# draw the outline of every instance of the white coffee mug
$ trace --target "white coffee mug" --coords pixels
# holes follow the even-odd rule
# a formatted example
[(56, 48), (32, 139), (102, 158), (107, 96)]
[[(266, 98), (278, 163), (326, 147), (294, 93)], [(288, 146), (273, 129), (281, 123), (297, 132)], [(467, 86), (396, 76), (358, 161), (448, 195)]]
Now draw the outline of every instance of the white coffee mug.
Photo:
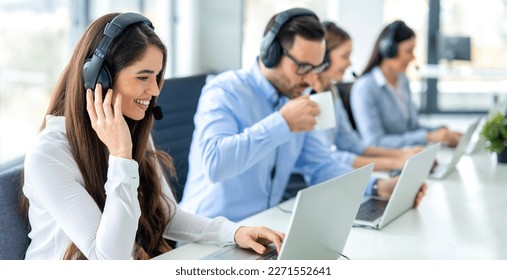
[(316, 118), (317, 123), (314, 127), (315, 130), (322, 130), (332, 128), (336, 126), (336, 119), (334, 107), (333, 99), (331, 91), (327, 91), (325, 92), (317, 93), (310, 95), (309, 99), (318, 104), (321, 112)]

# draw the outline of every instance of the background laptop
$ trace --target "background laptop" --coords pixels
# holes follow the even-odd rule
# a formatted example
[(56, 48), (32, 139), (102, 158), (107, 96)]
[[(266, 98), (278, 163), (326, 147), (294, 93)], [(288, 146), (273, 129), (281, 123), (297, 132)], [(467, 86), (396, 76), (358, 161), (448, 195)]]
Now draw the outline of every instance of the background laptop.
[(425, 149), (409, 158), (405, 164), (391, 197), (388, 201), (375, 197), (371, 197), (362, 203), (353, 226), (368, 227), (376, 229), (381, 229), (393, 220), (408, 210), (412, 208), (416, 195), (429, 173), (435, 159), (437, 153), (441, 147), (441, 143), (437, 143), (425, 148)]
[(466, 150), (469, 145), (473, 135), (476, 129), (482, 118), (481, 116), (474, 121), (470, 124), (466, 131), (461, 138), (458, 144), (454, 150), (452, 156), (450, 160), (438, 159), (438, 164), (433, 170), (430, 176), (433, 179), (442, 179), (444, 178), (454, 171), (456, 166), (463, 154), (465, 154)]
[[(270, 253), (259, 255), (250, 250), (242, 249), (237, 246), (228, 246), (201, 259), (217, 260), (248, 259), (308, 260), (306, 259), (335, 260), (339, 258), (345, 245), (358, 209), (373, 170), (373, 163), (366, 166), (319, 184), (299, 191), (295, 199), (295, 203), (284, 242), (278, 257), (273, 257)], [(272, 245), (271, 250), (276, 252)]]

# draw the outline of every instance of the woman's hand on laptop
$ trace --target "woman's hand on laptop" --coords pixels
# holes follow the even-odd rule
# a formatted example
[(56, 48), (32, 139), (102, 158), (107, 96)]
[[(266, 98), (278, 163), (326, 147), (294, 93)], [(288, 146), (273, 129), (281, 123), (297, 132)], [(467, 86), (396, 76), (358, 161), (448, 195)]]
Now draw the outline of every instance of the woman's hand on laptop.
[(285, 234), (265, 227), (250, 227), (242, 226), (235, 232), (234, 239), (236, 244), (243, 248), (252, 249), (256, 252), (260, 254), (264, 254), (266, 250), (265, 246), (273, 242), (278, 253), (281, 249), (281, 245), (285, 237)]
[(419, 207), (418, 206), (425, 194), (427, 187), (426, 183), (423, 183), (423, 184), (419, 190), (419, 191), (416, 195), (416, 196), (413, 207), (415, 208)]
[(395, 176), (395, 177), (384, 179), (379, 179), (377, 182), (377, 195), (382, 198), (388, 199), (390, 198), (395, 187), (397, 183), (399, 176)]
[[(377, 190), (378, 196), (383, 198), (388, 199), (390, 198), (394, 189), (399, 178), (399, 176), (398, 176), (387, 179), (379, 179), (377, 182), (378, 189)], [(420, 188), (418, 193), (416, 195), (414, 202), (414, 209), (418, 206), (425, 194), (427, 187), (426, 183), (423, 183)]]
[(461, 140), (462, 133), (453, 131), (451, 131), (447, 128), (442, 128), (435, 130), (428, 133), (426, 138), (428, 142), (441, 142), (445, 144), (450, 147), (456, 147), (459, 142), (460, 138)]

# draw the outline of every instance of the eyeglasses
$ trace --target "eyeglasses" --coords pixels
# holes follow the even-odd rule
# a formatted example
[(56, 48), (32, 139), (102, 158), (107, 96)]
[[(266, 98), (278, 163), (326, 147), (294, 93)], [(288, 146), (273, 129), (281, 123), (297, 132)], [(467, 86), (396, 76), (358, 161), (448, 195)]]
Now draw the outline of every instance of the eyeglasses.
[(316, 66), (308, 63), (301, 63), (295, 59), (292, 55), (289, 54), (287, 50), (283, 49), (283, 54), (287, 56), (291, 61), (295, 63), (297, 67), (296, 74), (301, 76), (305, 75), (309, 73), (313, 70), (315, 71), (315, 74), (319, 74), (325, 70), (329, 64), (329, 63), (325, 61), (321, 63), (322, 64)]

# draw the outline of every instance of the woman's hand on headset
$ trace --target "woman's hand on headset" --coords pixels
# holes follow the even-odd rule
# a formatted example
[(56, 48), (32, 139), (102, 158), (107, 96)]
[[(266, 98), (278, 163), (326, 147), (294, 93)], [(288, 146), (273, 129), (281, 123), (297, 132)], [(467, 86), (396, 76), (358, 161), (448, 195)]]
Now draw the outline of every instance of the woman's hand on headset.
[(95, 88), (94, 97), (91, 89), (87, 89), (86, 95), (87, 103), (87, 110), (90, 117), (92, 127), (96, 132), (99, 138), (107, 147), (111, 155), (128, 159), (132, 159), (132, 150), (133, 144), (128, 126), (123, 116), (121, 106), (122, 102), (122, 98), (121, 94), (116, 94), (113, 105), (113, 93), (112, 89), (109, 89), (105, 96), (104, 100), (102, 100), (102, 84), (97, 84)]

